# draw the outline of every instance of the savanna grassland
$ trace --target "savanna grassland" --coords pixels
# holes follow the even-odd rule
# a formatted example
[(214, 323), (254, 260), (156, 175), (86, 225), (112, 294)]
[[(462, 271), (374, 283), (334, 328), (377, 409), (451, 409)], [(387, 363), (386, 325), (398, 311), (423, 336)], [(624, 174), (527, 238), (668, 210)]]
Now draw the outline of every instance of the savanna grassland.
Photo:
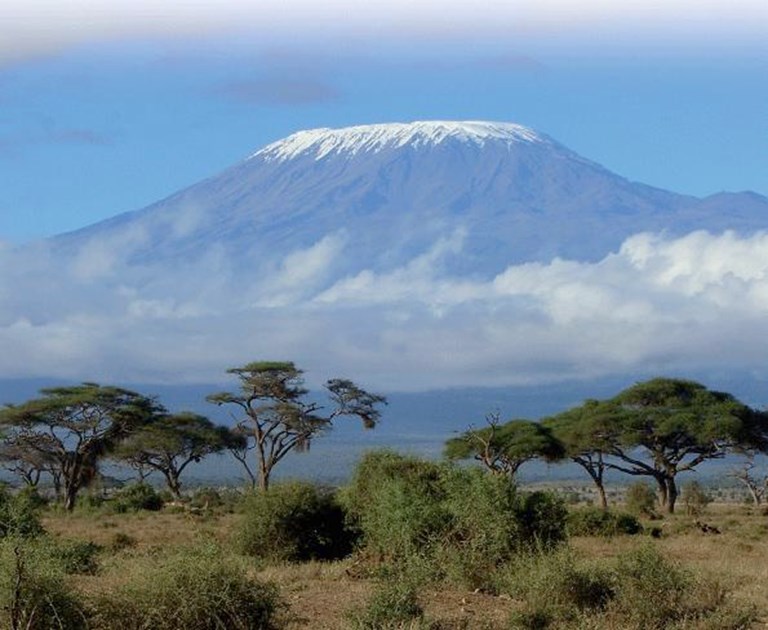
[[(44, 506), (34, 509), (44, 532), (6, 536), (2, 560), (4, 611), (33, 606), (68, 606), (77, 612), (36, 619), (20, 616), (18, 628), (281, 628), (358, 629), (363, 628), (482, 629), (533, 628), (760, 628), (768, 621), (768, 564), (768, 517), (759, 509), (739, 503), (681, 504), (676, 514), (632, 516), (625, 505), (612, 505), (608, 518), (598, 507), (566, 503), (552, 491), (527, 490), (480, 470), (430, 462), (385, 451), (366, 454), (349, 485), (334, 491), (299, 482), (275, 484), (269, 491), (244, 494), (234, 490), (201, 490), (178, 501), (157, 504), (154, 490), (131, 488), (106, 501), (86, 494), (73, 511)], [(55, 598), (48, 595), (42, 574), (59, 578)], [(16, 524), (32, 513), (16, 510)], [(25, 566), (19, 572), (19, 549)], [(26, 593), (27, 581), (36, 585)]]

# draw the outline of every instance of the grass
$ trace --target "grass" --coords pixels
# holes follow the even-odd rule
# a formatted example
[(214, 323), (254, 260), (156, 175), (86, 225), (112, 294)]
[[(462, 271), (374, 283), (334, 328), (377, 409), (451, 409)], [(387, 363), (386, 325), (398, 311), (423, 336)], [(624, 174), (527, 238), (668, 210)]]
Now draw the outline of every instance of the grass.
[[(718, 528), (722, 534), (706, 534), (693, 524), (694, 518), (681, 513), (658, 521), (643, 521), (645, 528), (660, 527), (661, 539), (651, 539), (648, 535), (611, 537), (571, 537), (568, 548), (575, 557), (598, 563), (611, 563), (621, 556), (648, 544), (695, 576), (712, 577), (727, 591), (734, 605), (757, 610), (758, 623), (748, 627), (763, 627), (768, 620), (768, 563), (768, 522), (766, 516), (736, 504), (711, 504), (698, 519)], [(129, 566), (140, 566), (154, 557), (206, 540), (220, 543), (225, 549), (236, 527), (238, 515), (217, 512), (206, 517), (168, 511), (118, 514), (80, 513), (68, 514), (51, 510), (43, 518), (43, 526), (56, 540), (90, 542), (101, 547), (98, 573), (67, 575), (66, 580), (76, 592), (89, 598), (118, 589), (125, 583)], [(286, 563), (244, 559), (254, 577), (279, 585), (282, 599), (288, 608), (283, 620), (286, 630), (309, 628), (323, 630), (352, 628), (349, 615), (371, 604), (382, 587), (380, 575), (361, 569), (359, 556), (335, 562)], [(417, 604), (423, 609), (420, 625), (403, 626), (448, 630), (471, 629), (508, 629), (512, 613), (523, 609), (522, 599), (500, 588), (497, 595), (454, 585), (426, 584), (419, 588)], [(713, 618), (714, 626), (698, 621), (682, 627), (702, 630), (731, 627), (726, 621)], [(622, 624), (605, 615), (594, 628), (620, 628)], [(719, 597), (718, 592), (701, 590), (702, 605)], [(115, 540), (129, 540), (127, 545), (115, 545)]]

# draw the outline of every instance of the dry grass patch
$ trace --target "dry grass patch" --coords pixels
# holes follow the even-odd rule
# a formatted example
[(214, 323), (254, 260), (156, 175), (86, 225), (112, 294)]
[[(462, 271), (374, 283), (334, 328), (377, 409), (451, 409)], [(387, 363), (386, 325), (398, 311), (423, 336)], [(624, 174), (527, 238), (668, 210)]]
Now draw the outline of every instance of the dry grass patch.
[(136, 541), (136, 548), (140, 550), (155, 547), (165, 547), (192, 544), (203, 532), (224, 543), (228, 539), (236, 516), (231, 514), (213, 515), (202, 517), (185, 513), (164, 512), (142, 512), (119, 514), (79, 513), (47, 512), (42, 519), (44, 529), (57, 538), (89, 541), (107, 547), (111, 546), (116, 534), (123, 534)]

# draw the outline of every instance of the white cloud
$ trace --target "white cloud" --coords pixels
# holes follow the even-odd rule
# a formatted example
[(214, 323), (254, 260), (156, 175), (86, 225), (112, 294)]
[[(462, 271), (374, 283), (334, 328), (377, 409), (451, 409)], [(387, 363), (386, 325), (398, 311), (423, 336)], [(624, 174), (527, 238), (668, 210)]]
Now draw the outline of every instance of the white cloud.
[[(447, 262), (462, 255), (462, 234), (458, 232), (439, 240), (423, 254), (387, 271), (356, 267), (343, 277), (333, 270), (352, 263), (343, 257), (346, 236), (332, 233), (303, 251), (283, 253), (274, 259), (239, 267), (237, 258), (215, 249), (193, 262), (170, 269), (111, 262), (112, 276), (85, 273), (45, 249), (0, 252), (0, 377), (33, 376), (132, 381), (211, 381), (232, 365), (257, 358), (293, 359), (314, 374), (347, 374), (379, 389), (413, 389), (467, 385), (528, 383), (594, 377), (623, 372), (678, 373), (688, 370), (763, 370), (768, 349), (768, 232), (745, 236), (697, 232), (675, 239), (647, 233), (628, 238), (620, 250), (594, 263), (562, 260), (514, 265), (489, 278), (451, 276)], [(76, 255), (75, 260), (94, 259), (93, 253)]]

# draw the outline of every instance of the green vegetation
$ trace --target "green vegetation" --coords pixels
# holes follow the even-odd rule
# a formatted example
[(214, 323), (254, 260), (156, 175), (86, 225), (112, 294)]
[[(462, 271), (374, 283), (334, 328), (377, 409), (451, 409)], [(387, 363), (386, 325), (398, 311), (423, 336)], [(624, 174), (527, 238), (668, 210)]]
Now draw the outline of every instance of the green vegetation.
[(619, 535), (634, 535), (642, 532), (643, 528), (640, 522), (633, 515), (620, 512), (607, 511), (600, 508), (590, 507), (572, 510), (568, 516), (567, 531), (570, 536), (603, 536), (607, 537)]
[(488, 426), (482, 429), (470, 429), (460, 436), (446, 442), (445, 456), (453, 460), (473, 458), (492, 472), (514, 477), (521, 465), (536, 458), (541, 458), (547, 461), (554, 461), (563, 457), (564, 450), (560, 442), (554, 438), (549, 428), (542, 424), (525, 420), (513, 420), (501, 425), (497, 414), (487, 417)]
[(630, 484), (626, 489), (624, 503), (626, 509), (631, 513), (637, 516), (652, 518), (657, 517), (656, 510), (657, 503), (655, 493), (649, 484), (640, 481)]
[(221, 549), (212, 545), (199, 545), (191, 548), (181, 548), (164, 557), (143, 558), (127, 565), (127, 578), (116, 590), (97, 600), (93, 614), (96, 627), (108, 629), (143, 630), (177, 630), (181, 628), (192, 630), (226, 629), (243, 630), (277, 628), (277, 615), (281, 606), (276, 587), (250, 576), (246, 566), (223, 553)]
[(710, 390), (696, 382), (679, 379), (658, 378), (634, 385), (606, 401), (588, 401), (579, 408), (565, 412), (565, 417), (549, 420), (554, 425), (572, 425), (576, 422), (583, 426), (587, 440), (583, 447), (594, 455), (610, 456), (611, 460), (603, 462), (604, 466), (635, 476), (649, 477), (656, 485), (659, 505), (669, 513), (673, 513), (678, 497), (677, 477), (681, 472), (693, 470), (704, 461), (723, 457), (728, 449), (765, 448), (767, 432), (766, 414), (749, 408), (729, 394)]
[(77, 630), (87, 628), (86, 614), (82, 603), (65, 578), (66, 571), (60, 555), (51, 552), (52, 547), (44, 541), (39, 542), (9, 537), (0, 542), (0, 625), (11, 630), (47, 630), (56, 628)]
[(566, 510), (561, 501), (550, 494), (538, 492), (528, 494), (520, 493), (509, 477), (485, 474), (481, 470), (460, 468), (399, 455), (389, 451), (369, 452), (362, 460), (351, 483), (342, 495), (351, 523), (361, 532), (361, 543), (364, 549), (398, 566), (429, 564), (436, 576), (479, 587), (489, 587), (496, 568), (524, 549), (553, 547), (564, 541)]
[(24, 461), (27, 467), (40, 466), (39, 471), (50, 475), (58, 494), (63, 493), (65, 508), (73, 510), (78, 493), (96, 478), (100, 462), (134, 431), (151, 421), (162, 409), (151, 399), (129, 390), (89, 383), (77, 386), (42, 389), (41, 397), (17, 406), (10, 405), (0, 410), (0, 424), (6, 431), (5, 444), (19, 454), (20, 461)]
[[(741, 504), (724, 507), (698, 481), (688, 481), (678, 491), (679, 475), (731, 450), (748, 458), (733, 476), (750, 489), (755, 506), (763, 500), (762, 478), (754, 472), (756, 455), (767, 451), (768, 416), (694, 382), (659, 378), (632, 387), (605, 401), (593, 400), (539, 422), (490, 418), (487, 428), (469, 430), (446, 443), (446, 461), (432, 461), (387, 450), (366, 453), (347, 484), (335, 490), (304, 482), (269, 483), (275, 467), (288, 453), (304, 449), (340, 416), (357, 416), (368, 427), (376, 426), (384, 399), (340, 378), (326, 382), (330, 411), (309, 400), (298, 369), (290, 362), (263, 362), (230, 370), (240, 381), (241, 393), (212, 395), (210, 401), (241, 410), (234, 432), (193, 414), (170, 414), (150, 398), (127, 390), (90, 384), (42, 391), (42, 397), (0, 410), (5, 436), (0, 462), (25, 485), (21, 492), (0, 487), (0, 626), (16, 630), (71, 629), (108, 630), (357, 628), (376, 629), (556, 628), (705, 630), (747, 628), (768, 615), (768, 599), (761, 588), (768, 537), (764, 514)], [(550, 462), (573, 460), (589, 474), (597, 492), (598, 506), (582, 505), (576, 492), (570, 511), (555, 492), (523, 490), (514, 480), (521, 465), (535, 458)], [(192, 462), (229, 449), (248, 470), (254, 486), (247, 491), (207, 488), (183, 492), (180, 477)], [(140, 481), (116, 489), (99, 475), (105, 457), (131, 464)], [(636, 480), (625, 489), (623, 511), (608, 510), (605, 471), (623, 471)], [(167, 488), (161, 493), (144, 481), (150, 470), (164, 477)], [(52, 483), (57, 500), (42, 498), (41, 479)], [(687, 514), (674, 515), (678, 494)]]
[(274, 561), (337, 560), (351, 553), (355, 537), (346, 524), (344, 512), (332, 492), (303, 481), (274, 485), (264, 492), (253, 492), (246, 497), (242, 508), (240, 522), (234, 536), (237, 547), (244, 554)]
[(239, 440), (227, 427), (215, 425), (205, 417), (190, 412), (163, 416), (135, 432), (119, 445), (115, 455), (118, 460), (123, 461), (139, 471), (139, 475), (143, 478), (145, 471), (159, 471), (163, 476), (169, 490), (176, 498), (181, 498), (181, 475), (190, 463), (200, 461), (208, 455), (220, 452), (237, 445)]
[[(235, 431), (241, 442), (229, 449), (243, 466), (253, 485), (267, 490), (274, 467), (290, 452), (307, 450), (315, 437), (331, 428), (335, 419), (341, 416), (354, 416), (360, 418), (365, 428), (374, 428), (379, 419), (380, 412), (377, 406), (387, 402), (383, 396), (369, 393), (347, 379), (332, 379), (326, 382), (324, 387), (333, 406), (331, 412), (323, 414), (321, 405), (307, 400), (308, 391), (303, 386), (302, 371), (291, 362), (252, 362), (242, 367), (227, 370), (239, 379), (240, 393), (221, 392), (207, 397), (208, 402), (234, 407), (241, 416)], [(255, 452), (257, 471), (253, 470), (249, 460), (251, 451)]]

